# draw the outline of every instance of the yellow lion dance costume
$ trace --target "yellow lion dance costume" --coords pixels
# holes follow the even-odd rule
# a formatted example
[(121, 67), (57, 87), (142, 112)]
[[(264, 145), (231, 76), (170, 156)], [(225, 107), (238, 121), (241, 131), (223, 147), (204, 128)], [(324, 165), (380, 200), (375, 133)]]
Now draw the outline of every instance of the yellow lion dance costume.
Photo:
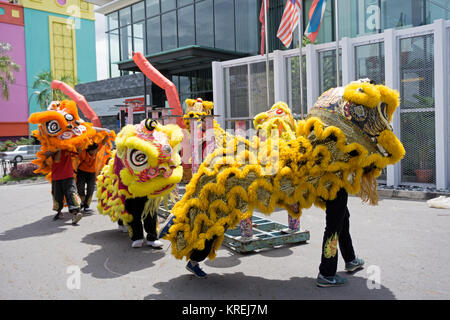
[(324, 208), (326, 200), (334, 200), (339, 189), (344, 188), (349, 194), (357, 194), (364, 200), (376, 205), (377, 201), (376, 179), (384, 168), (401, 160), (405, 152), (403, 146), (394, 134), (389, 123), (399, 103), (399, 96), (397, 92), (383, 85), (375, 85), (361, 79), (344, 87), (330, 89), (321, 95), (305, 119), (295, 122), (289, 109), (284, 103), (275, 104), (270, 111), (257, 115), (253, 124), (261, 133), (251, 141), (237, 136), (227, 140), (226, 147), (216, 149), (202, 164), (187, 186), (183, 197), (173, 208), (171, 212), (175, 217), (166, 237), (172, 242), (172, 254), (178, 259), (189, 258), (193, 251), (205, 249), (205, 240), (215, 239), (208, 257), (213, 259), (223, 240), (226, 228), (233, 228), (242, 220), (250, 217), (255, 208), (266, 214), (272, 213), (276, 207), (285, 208), (293, 218), (299, 218), (303, 210), (314, 205)]
[(129, 236), (133, 241), (132, 247), (140, 247), (143, 243), (143, 226), (147, 234), (147, 243), (155, 247), (160, 245), (155, 243), (157, 239), (157, 209), (163, 197), (168, 195), (182, 178), (183, 171), (180, 157), (178, 153), (183, 136), (181, 129), (175, 124), (161, 125), (152, 119), (146, 119), (139, 124), (125, 126), (118, 134), (116, 140), (117, 151), (113, 151), (111, 159), (98, 176), (97, 188), (98, 208), (99, 213), (110, 216), (111, 220), (128, 227)]

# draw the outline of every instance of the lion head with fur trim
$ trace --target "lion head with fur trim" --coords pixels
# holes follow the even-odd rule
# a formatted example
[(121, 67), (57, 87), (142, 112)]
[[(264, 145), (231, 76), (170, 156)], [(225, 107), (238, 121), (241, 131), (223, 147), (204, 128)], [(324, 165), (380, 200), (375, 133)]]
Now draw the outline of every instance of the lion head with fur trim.
[(121, 182), (127, 187), (129, 192), (135, 197), (147, 196), (149, 198), (155, 198), (163, 196), (169, 193), (181, 179), (183, 171), (179, 152), (183, 135), (181, 129), (174, 124), (162, 125), (155, 120), (147, 119), (136, 125), (128, 125), (123, 128), (117, 136), (116, 141), (117, 150), (115, 161), (120, 161), (122, 168), (119, 172)]
[(74, 101), (66, 100), (59, 102), (52, 102), (46, 111), (38, 112), (31, 114), (28, 121), (33, 124), (38, 124), (38, 130), (34, 130), (32, 134), (39, 140), (44, 148), (49, 151), (62, 150), (67, 150), (75, 152), (77, 148), (85, 148), (91, 143), (90, 139), (97, 133), (91, 123), (84, 122), (79, 116), (77, 106)]

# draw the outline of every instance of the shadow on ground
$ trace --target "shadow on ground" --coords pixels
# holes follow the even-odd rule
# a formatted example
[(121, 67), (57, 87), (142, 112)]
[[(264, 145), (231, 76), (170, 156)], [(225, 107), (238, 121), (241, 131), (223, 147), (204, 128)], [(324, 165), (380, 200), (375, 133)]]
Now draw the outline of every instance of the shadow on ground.
[(290, 248), (292, 246), (297, 246), (300, 244), (288, 244), (288, 245), (272, 248), (262, 249), (246, 253), (239, 253), (223, 245), (219, 248), (218, 255), (221, 250), (227, 252), (227, 256), (217, 256), (214, 260), (206, 259), (204, 262), (204, 264), (210, 267), (219, 268), (228, 268), (236, 266), (241, 264), (241, 260), (254, 255), (259, 255), (274, 258), (283, 258), (289, 256), (294, 253)]
[(84, 259), (88, 265), (82, 268), (82, 272), (91, 275), (96, 278), (104, 279), (109, 278), (117, 278), (122, 276), (126, 276), (131, 273), (153, 267), (156, 261), (162, 258), (166, 253), (162, 250), (154, 249), (150, 247), (135, 248), (131, 248), (131, 241), (127, 234), (115, 230), (106, 230), (89, 234), (84, 237), (81, 242), (91, 245), (101, 246), (100, 248), (92, 252)]
[(63, 232), (69, 227), (75, 227), (71, 225), (72, 214), (67, 212), (63, 212), (63, 217), (53, 222), (53, 215), (46, 216), (37, 221), (12, 229), (6, 231), (0, 234), (0, 241), (8, 241), (35, 237), (46, 236), (58, 233)]
[(359, 277), (343, 274), (342, 275), (348, 278), (348, 284), (341, 287), (327, 288), (320, 288), (316, 286), (315, 279), (306, 277), (293, 277), (287, 280), (274, 280), (256, 276), (248, 276), (241, 272), (223, 274), (209, 273), (207, 279), (200, 279), (196, 278), (192, 275), (182, 275), (165, 282), (160, 282), (153, 284), (153, 287), (159, 290), (159, 294), (150, 294), (143, 299), (161, 299), (184, 300), (188, 299), (203, 300), (220, 300), (225, 299), (229, 300), (248, 299), (256, 300), (260, 299), (281, 300), (300, 300), (337, 299), (344, 300), (348, 299), (367, 300), (394, 300), (395, 297), (391, 290), (382, 286), (378, 289), (369, 289), (367, 286), (367, 279)]

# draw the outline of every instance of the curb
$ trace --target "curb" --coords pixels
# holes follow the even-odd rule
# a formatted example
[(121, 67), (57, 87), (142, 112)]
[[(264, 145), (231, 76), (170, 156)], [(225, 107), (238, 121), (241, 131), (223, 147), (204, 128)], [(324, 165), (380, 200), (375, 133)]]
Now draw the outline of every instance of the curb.
[(378, 189), (378, 195), (382, 198), (396, 198), (416, 200), (427, 200), (441, 196), (450, 197), (450, 192), (440, 192), (418, 191), (406, 190), (384, 189)]

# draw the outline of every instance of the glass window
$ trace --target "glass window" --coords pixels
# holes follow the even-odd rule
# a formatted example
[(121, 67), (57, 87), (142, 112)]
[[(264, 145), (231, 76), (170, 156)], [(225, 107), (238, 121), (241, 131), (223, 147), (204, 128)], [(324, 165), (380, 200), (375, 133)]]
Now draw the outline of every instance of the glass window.
[(401, 39), (400, 42), (400, 94), (401, 102), (400, 107), (401, 135), (401, 139), (406, 151), (405, 157), (401, 161), (402, 178), (402, 182), (435, 183), (435, 156), (436, 152), (435, 143), (434, 78), (434, 44), (433, 35), (427, 35)]
[(178, 9), (178, 26), (179, 48), (187, 45), (194, 45), (195, 43), (194, 15), (194, 8), (192, 5)]
[(248, 65), (243, 65), (241, 66), (231, 67), (226, 69), (226, 73), (228, 77), (226, 83), (229, 87), (227, 96), (228, 100), (227, 107), (229, 108), (228, 113), (232, 118), (239, 117), (249, 117), (249, 108), (248, 85)]
[(134, 43), (133, 47), (135, 52), (139, 52), (144, 53), (145, 28), (145, 21), (143, 21), (133, 24), (133, 39)]
[(266, 61), (262, 62), (250, 64), (250, 112), (251, 112), (250, 116), (252, 117), (259, 113), (267, 111), (273, 105), (274, 101), (274, 93), (273, 70), (273, 61), (269, 61), (269, 106), (267, 100), (267, 89), (266, 66)]
[[(401, 93), (401, 97), (403, 101), (401, 105), (401, 109), (428, 108), (434, 108), (434, 80), (433, 35), (408, 38), (400, 40), (400, 48), (401, 52), (400, 61)], [(421, 97), (426, 97), (430, 98), (428, 102), (422, 101)]]
[(430, 0), (428, 1), (427, 2), (427, 23), (433, 23), (434, 20), (438, 19), (442, 19), (449, 20), (450, 18), (450, 1), (446, 0)]
[(392, 28), (396, 28), (418, 26), (425, 24), (424, 11), (424, 5), (425, 5), (423, 0), (400, 0), (392, 1), (384, 0), (381, 2), (382, 18), (382, 24), (385, 29)]
[(378, 84), (382, 84), (385, 83), (385, 69), (384, 46), (384, 42), (379, 42), (381, 43), (376, 43), (365, 45), (355, 47), (355, 72), (356, 79), (368, 78), (374, 81)]
[(107, 30), (111, 30), (119, 28), (118, 27), (118, 12), (116, 12), (109, 14), (107, 17)]
[[(300, 106), (300, 83), (299, 64), (299, 60), (298, 55), (297, 57), (287, 58), (287, 69), (288, 84), (291, 84), (287, 86), (289, 101), (289, 107), (291, 108), (292, 112), (301, 115)], [(306, 57), (307, 56), (303, 55), (302, 68), (302, 75), (303, 93), (302, 91), (303, 99), (302, 103), (303, 108), (304, 116), (306, 116), (307, 110), (307, 94), (306, 71)]]
[(258, 31), (258, 18), (259, 14), (257, 10), (257, 1), (253, 0), (249, 1), (235, 1), (236, 21), (236, 51), (256, 54), (258, 51), (258, 37), (260, 33)]
[(161, 3), (161, 12), (164, 12), (175, 9), (176, 7), (176, 0), (162, 0)]
[[(336, 78), (336, 50), (329, 50), (327, 51), (319, 52), (319, 92), (324, 92), (329, 89), (336, 86), (337, 83)], [(342, 51), (340, 48), (339, 60), (340, 58), (339, 69), (340, 82), (342, 86)]]
[(179, 89), (180, 93), (189, 93), (191, 90), (190, 81), (190, 77), (186, 76), (179, 76)]
[(120, 54), (119, 37), (118, 30), (114, 30), (116, 31), (111, 31), (108, 35), (109, 41), (110, 63), (110, 77), (115, 77), (120, 76), (120, 73), (118, 69), (118, 65), (113, 63), (120, 61)]
[(146, 13), (147, 17), (150, 17), (159, 14), (160, 12), (159, 0), (146, 0)]
[(177, 36), (176, 15), (176, 11), (174, 11), (161, 15), (162, 23), (162, 47), (163, 51), (175, 48), (177, 47)]
[(201, 46), (214, 47), (213, 21), (213, 5), (212, 0), (209, 0), (197, 3), (196, 3), (195, 7), (196, 27), (196, 43)]
[(217, 0), (214, 2), (215, 34), (215, 47), (218, 48), (234, 51), (235, 49), (235, 38), (234, 15), (234, 8), (233, 1), (225, 0)]
[(120, 28), (121, 27), (131, 24), (131, 7), (127, 7), (122, 9), (119, 11), (120, 24)]
[(147, 20), (147, 54), (149, 54), (156, 53), (161, 51), (161, 39), (160, 16), (156, 16)]
[(190, 4), (194, 1), (192, 0), (178, 0), (178, 7), (184, 6), (185, 5)]
[(145, 19), (145, 12), (144, 3), (143, 1), (133, 5), (132, 8), (133, 21), (135, 22), (138, 21)]
[(120, 28), (120, 35), (121, 55), (121, 61), (127, 60), (131, 59), (132, 51), (132, 29), (130, 24), (129, 26)]

